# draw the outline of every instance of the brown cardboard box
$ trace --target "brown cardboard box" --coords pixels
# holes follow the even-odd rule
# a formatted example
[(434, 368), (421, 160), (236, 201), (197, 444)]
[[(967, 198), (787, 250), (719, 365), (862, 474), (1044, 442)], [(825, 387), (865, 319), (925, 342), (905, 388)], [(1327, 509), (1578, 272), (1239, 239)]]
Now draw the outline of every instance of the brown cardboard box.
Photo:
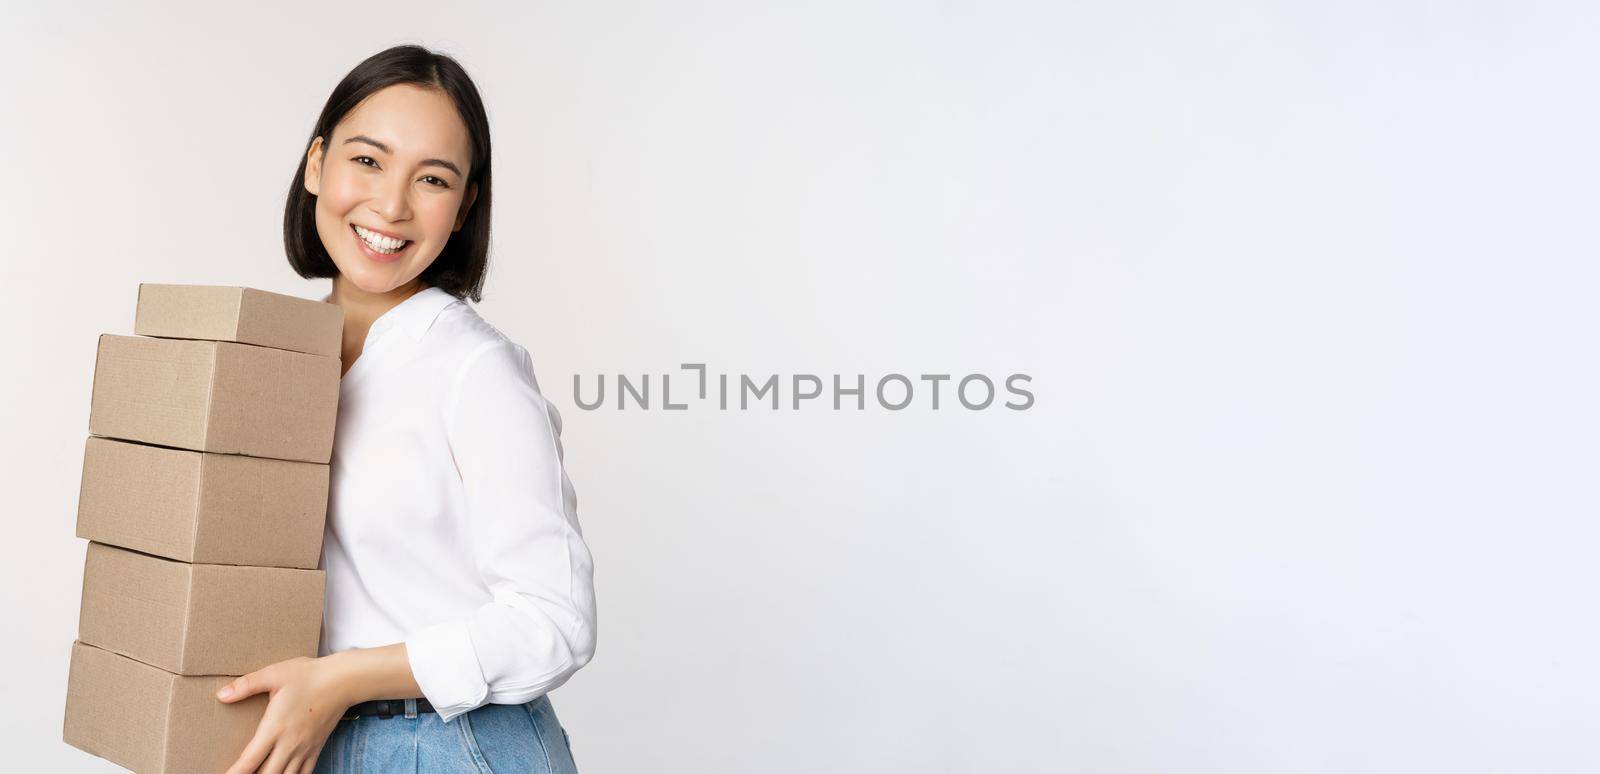
[(323, 611), (324, 573), (318, 570), (190, 564), (92, 542), (86, 552), (78, 640), (180, 675), (240, 675), (295, 656), (317, 656)]
[(340, 359), (238, 343), (122, 336), (103, 333), (99, 339), (88, 430), (91, 434), (196, 450), (321, 463), (330, 462), (342, 370)]
[(181, 450), (91, 436), (86, 441), (78, 509), (77, 537), (188, 562), (315, 569), (319, 562), (328, 497), (329, 466), (312, 463)]
[(62, 737), (66, 743), (136, 772), (222, 772), (238, 758), (254, 734), (270, 698), (263, 693), (229, 705), (216, 700), (214, 692), (233, 678), (226, 676), (179, 676), (80, 642), (73, 643)]
[(178, 285), (141, 283), (139, 290), (134, 333), (146, 336), (238, 342), (333, 357), (341, 355), (343, 310), (337, 305), (243, 287), (202, 285)]

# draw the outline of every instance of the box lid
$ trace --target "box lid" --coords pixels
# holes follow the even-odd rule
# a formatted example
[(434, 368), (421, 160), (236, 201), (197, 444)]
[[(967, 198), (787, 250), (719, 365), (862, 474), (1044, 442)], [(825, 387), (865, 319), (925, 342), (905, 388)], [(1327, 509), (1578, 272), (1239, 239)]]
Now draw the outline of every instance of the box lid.
[(343, 309), (335, 304), (237, 286), (140, 283), (135, 324), (136, 335), (236, 342), (333, 357), (340, 356), (343, 330)]

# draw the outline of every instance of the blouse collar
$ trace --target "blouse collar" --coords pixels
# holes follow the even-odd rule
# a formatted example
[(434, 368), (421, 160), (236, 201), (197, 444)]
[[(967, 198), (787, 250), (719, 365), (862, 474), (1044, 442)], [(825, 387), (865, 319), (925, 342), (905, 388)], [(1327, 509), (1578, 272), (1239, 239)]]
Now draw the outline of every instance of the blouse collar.
[[(419, 342), (442, 311), (460, 300), (446, 291), (434, 286), (428, 286), (385, 312), (373, 322), (368, 335), (370, 339), (392, 327), (397, 327)], [(331, 293), (322, 298), (322, 302), (331, 303)]]

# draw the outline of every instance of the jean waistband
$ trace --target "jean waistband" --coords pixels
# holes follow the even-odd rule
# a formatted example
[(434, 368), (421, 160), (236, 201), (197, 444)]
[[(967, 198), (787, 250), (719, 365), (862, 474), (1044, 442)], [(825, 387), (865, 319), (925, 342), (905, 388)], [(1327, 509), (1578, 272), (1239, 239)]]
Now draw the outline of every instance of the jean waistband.
[(387, 718), (399, 715), (413, 717), (418, 713), (435, 711), (430, 702), (424, 698), (416, 699), (393, 699), (366, 701), (353, 705), (346, 709), (342, 719), (350, 719), (367, 716)]

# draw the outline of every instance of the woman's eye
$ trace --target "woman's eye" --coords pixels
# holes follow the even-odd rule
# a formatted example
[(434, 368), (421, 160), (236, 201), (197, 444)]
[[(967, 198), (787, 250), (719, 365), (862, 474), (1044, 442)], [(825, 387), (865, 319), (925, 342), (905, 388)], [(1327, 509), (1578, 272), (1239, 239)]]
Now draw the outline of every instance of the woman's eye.
[[(374, 159), (366, 156), (353, 157), (352, 161), (367, 166), (374, 168), (379, 168)], [(428, 181), (433, 185), (443, 188), (450, 188), (449, 184), (445, 181), (435, 176), (424, 176), (423, 180)]]

